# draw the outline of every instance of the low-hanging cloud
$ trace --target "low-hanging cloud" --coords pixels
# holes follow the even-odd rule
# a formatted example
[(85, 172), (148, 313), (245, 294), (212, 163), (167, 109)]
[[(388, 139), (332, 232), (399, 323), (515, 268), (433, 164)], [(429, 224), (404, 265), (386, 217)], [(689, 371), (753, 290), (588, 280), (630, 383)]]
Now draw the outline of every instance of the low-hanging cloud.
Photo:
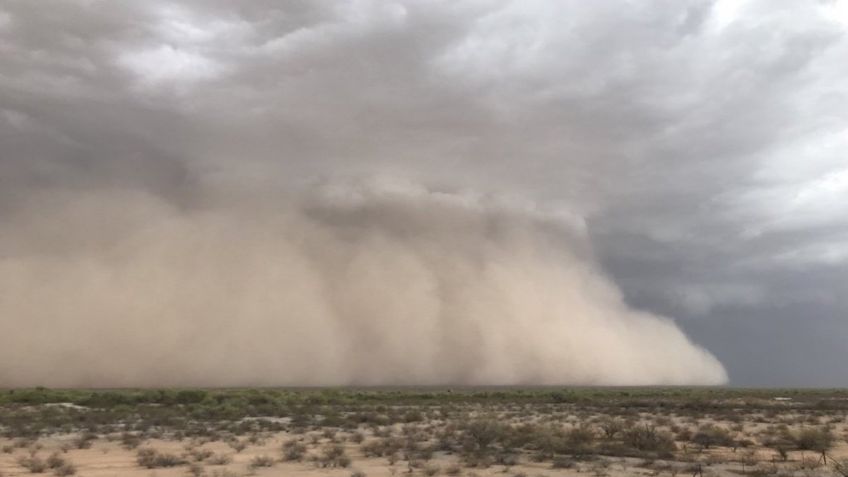
[(618, 291), (593, 262), (580, 220), (568, 215), (547, 213), (529, 204), (462, 193), (440, 192), (404, 182), (324, 187), (318, 192), (288, 194), (269, 206), (267, 197), (207, 198), (202, 208), (182, 209), (143, 192), (110, 191), (55, 193), (34, 203), (1, 229), (0, 244), (14, 254), (0, 262), (0, 316), (14, 317), (14, 328), (0, 335), (0, 381), (6, 386), (295, 385), (388, 384), (714, 384), (726, 381), (724, 369), (714, 357), (690, 341), (670, 319), (628, 309)]

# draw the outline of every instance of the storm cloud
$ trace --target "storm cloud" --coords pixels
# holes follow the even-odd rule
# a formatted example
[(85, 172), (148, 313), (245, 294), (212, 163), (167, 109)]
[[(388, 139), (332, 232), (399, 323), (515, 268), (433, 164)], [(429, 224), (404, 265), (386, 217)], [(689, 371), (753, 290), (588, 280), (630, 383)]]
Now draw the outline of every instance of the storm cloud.
[[(617, 354), (627, 350), (645, 369), (668, 356), (619, 345), (596, 370), (575, 364), (576, 346), (536, 342), (471, 347), (480, 353), (453, 374), (438, 374), (450, 360), (450, 340), (431, 338), (418, 371), (407, 361), (384, 373), (363, 371), (379, 352), (340, 368), (349, 351), (323, 343), (321, 383), (458, 381), (622, 383), (723, 381), (722, 367), (677, 329), (718, 355), (734, 384), (838, 385), (848, 379), (843, 363), (848, 305), (848, 164), (844, 155), (848, 144), (848, 8), (845, 1), (431, 2), (33, 2), (10, 0), (0, 4), (0, 308), (4, 384), (69, 384), (134, 383), (131, 375), (117, 376), (118, 363), (136, 370), (136, 382), (151, 385), (156, 367), (133, 367), (133, 352), (101, 369), (93, 365), (99, 355), (117, 356), (122, 343), (152, 346), (154, 362), (186, 362), (162, 382), (235, 383), (208, 379), (216, 353), (194, 362), (179, 350), (193, 343), (183, 326), (210, 323), (197, 334), (197, 350), (234, 331), (224, 317), (245, 322), (244, 335), (232, 338), (241, 356), (223, 376), (242, 376), (240, 383), (274, 384), (260, 367), (283, 361), (290, 328), (314, 322), (286, 314), (287, 308), (314, 311), (308, 287), (326, 288), (345, 273), (393, 287), (364, 294), (402, 295), (403, 285), (449, 282), (463, 298), (439, 296), (439, 303), (461, 308), (484, 302), (541, 337), (579, 340), (566, 330), (546, 334), (543, 320), (558, 330), (578, 316), (611, 316), (620, 326), (661, 326), (669, 349), (692, 357), (691, 374), (659, 368), (628, 380)], [(492, 310), (434, 312), (430, 302), (404, 307), (387, 297), (384, 310), (363, 309), (344, 316), (423, 314), (394, 322), (442, 323), (444, 317), (498, 315)], [(251, 318), (257, 334), (279, 334), (281, 349), (248, 345)], [(90, 376), (73, 369), (56, 374), (56, 364), (70, 357), (93, 363)], [(385, 249), (390, 264), (353, 264), (350, 257)], [(480, 263), (523, 272), (503, 282), (479, 270)], [(569, 293), (595, 297), (580, 313), (564, 312)], [(459, 330), (451, 334), (480, 344), (498, 334), (493, 324), (488, 335)], [(425, 273), (427, 280), (391, 280), (406, 267)], [(300, 269), (272, 263), (315, 255)], [(371, 342), (346, 342), (386, 348), (396, 332)], [(503, 310), (508, 300), (520, 302), (530, 314)], [(436, 292), (412, 290), (412, 304)], [(308, 337), (345, 332), (331, 327)], [(490, 349), (514, 350), (495, 359)], [(268, 313), (287, 317), (269, 325)], [(355, 205), (329, 199), (340, 193)], [(273, 296), (270, 284), (288, 284)], [(367, 324), (350, 327), (365, 337)], [(334, 299), (350, 293), (336, 285)], [(48, 339), (60, 331), (69, 341)], [(247, 257), (233, 251), (242, 242)]]

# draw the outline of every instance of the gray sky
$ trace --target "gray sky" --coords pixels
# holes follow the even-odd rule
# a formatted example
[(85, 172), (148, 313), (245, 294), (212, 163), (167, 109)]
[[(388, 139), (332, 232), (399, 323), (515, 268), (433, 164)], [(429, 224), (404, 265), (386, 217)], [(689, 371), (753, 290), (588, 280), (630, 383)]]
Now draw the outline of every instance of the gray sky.
[(848, 91), (848, 0), (699, 1), (356, 1), (140, 2), (3, 0), (0, 4), (0, 220), (31, 214), (33, 202), (58, 193), (120, 189), (139, 191), (187, 209), (204, 205), (203, 191), (274, 190), (308, 187), (317, 181), (378, 176), (398, 177), (431, 187), (506, 195), (582, 217), (599, 260), (632, 306), (675, 318), (691, 338), (722, 360), (734, 385), (848, 386)]

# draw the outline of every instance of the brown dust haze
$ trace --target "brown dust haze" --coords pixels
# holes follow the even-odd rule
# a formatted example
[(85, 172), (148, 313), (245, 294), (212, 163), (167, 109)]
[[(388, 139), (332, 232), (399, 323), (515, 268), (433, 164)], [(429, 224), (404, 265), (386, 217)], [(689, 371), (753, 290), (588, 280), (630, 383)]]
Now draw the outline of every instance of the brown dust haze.
[(201, 207), (181, 207), (139, 191), (55, 192), (35, 200), (0, 227), (0, 246), (11, 253), (0, 261), (0, 315), (5, 323), (0, 338), (0, 382), (4, 386), (177, 386), (449, 384), (715, 384), (727, 381), (723, 366), (710, 354), (690, 341), (671, 320), (627, 308), (618, 290), (595, 264), (579, 219), (543, 212), (527, 204), (467, 194), (438, 192), (413, 184), (323, 186), (320, 191), (269, 198), (243, 194), (237, 199), (209, 194)]

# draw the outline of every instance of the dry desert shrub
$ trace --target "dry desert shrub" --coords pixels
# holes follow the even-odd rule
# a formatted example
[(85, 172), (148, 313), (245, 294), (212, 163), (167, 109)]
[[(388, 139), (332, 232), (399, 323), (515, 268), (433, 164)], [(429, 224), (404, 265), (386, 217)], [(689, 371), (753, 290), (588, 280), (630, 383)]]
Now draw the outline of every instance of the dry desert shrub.
[(57, 452), (55, 452), (47, 458), (46, 463), (50, 469), (59, 467), (65, 463), (64, 458)]
[(831, 430), (826, 427), (820, 427), (818, 428), (804, 428), (792, 435), (793, 440), (797, 449), (802, 450), (808, 450), (823, 453), (830, 449), (834, 444), (835, 439)]
[(253, 432), (248, 436), (247, 441), (249, 444), (254, 445), (261, 445), (265, 443), (265, 439), (263, 435), (257, 432)]
[(706, 449), (716, 446), (731, 447), (735, 447), (735, 442), (730, 432), (724, 428), (710, 424), (700, 427), (698, 430), (691, 438), (692, 442), (696, 443)]
[(459, 465), (454, 463), (449, 465), (445, 468), (445, 474), (449, 476), (454, 477), (460, 475), (462, 471), (462, 469)]
[(552, 464), (553, 469), (566, 469), (575, 468), (576, 464), (575, 460), (570, 457), (562, 456), (558, 456), (553, 459)]
[(258, 468), (262, 468), (271, 467), (275, 465), (275, 460), (268, 456), (260, 455), (253, 458), (250, 462), (249, 467), (253, 469)]
[(196, 477), (201, 477), (206, 475), (204, 466), (198, 462), (194, 462), (189, 465), (188, 472), (191, 476)]
[(843, 477), (848, 477), (848, 460), (844, 460), (840, 461), (833, 461), (833, 467), (835, 472), (839, 475)]
[(210, 477), (238, 477), (240, 476), (236, 473), (230, 470), (226, 469), (215, 469), (210, 475), (209, 473)]
[(51, 469), (54, 475), (59, 476), (68, 476), (76, 474), (76, 467), (70, 462), (61, 456), (58, 452), (54, 452), (46, 461), (47, 466)]
[(633, 449), (641, 452), (654, 454), (660, 457), (670, 456), (676, 450), (676, 446), (671, 435), (667, 433), (659, 431), (654, 427), (647, 425), (632, 428), (623, 433), (623, 443)]
[(296, 439), (290, 439), (283, 443), (282, 447), (283, 461), (298, 461), (302, 460), (306, 453), (306, 446)]
[(235, 438), (227, 440), (227, 444), (234, 450), (238, 453), (242, 452), (243, 450), (247, 448), (247, 444), (245, 441)]
[(604, 439), (611, 440), (616, 438), (619, 434), (623, 432), (625, 428), (625, 424), (622, 420), (614, 418), (605, 418), (600, 424), (600, 428), (602, 432)]
[(150, 469), (168, 467), (173, 467), (186, 464), (186, 460), (176, 455), (168, 453), (164, 453), (152, 448), (142, 448), (137, 451), (136, 458), (138, 465)]
[(592, 445), (595, 439), (595, 433), (589, 426), (581, 425), (580, 426), (574, 427), (568, 430), (565, 436), (565, 442), (571, 453), (578, 454), (584, 454), (590, 451)]
[(321, 468), (334, 467), (346, 468), (350, 465), (351, 460), (345, 453), (344, 447), (338, 444), (328, 444), (322, 448), (320, 455), (316, 457), (316, 462)]
[(18, 465), (26, 469), (31, 473), (42, 473), (46, 471), (48, 467), (46, 461), (35, 455), (31, 455), (27, 457), (19, 457), (17, 460)]
[(594, 463), (591, 468), (592, 475), (596, 477), (605, 477), (609, 475), (608, 470), (609, 464), (606, 460), (601, 460)]
[(187, 451), (186, 455), (190, 457), (193, 461), (198, 462), (202, 462), (214, 455), (213, 451), (209, 449), (197, 448), (192, 448)]
[(433, 477), (437, 475), (442, 471), (441, 467), (435, 464), (428, 464), (430, 465), (426, 465), (423, 469), (423, 473), (428, 477)]
[(75, 438), (73, 442), (75, 447), (78, 449), (87, 449), (91, 447), (93, 443), (98, 437), (95, 433), (86, 431)]
[(132, 450), (137, 448), (142, 442), (142, 439), (137, 433), (123, 432), (120, 439), (122, 447), (128, 450)]
[(232, 460), (230, 456), (223, 454), (214, 454), (207, 459), (206, 462), (209, 465), (220, 466), (229, 464)]
[(404, 440), (398, 437), (381, 437), (364, 443), (360, 445), (360, 449), (366, 457), (386, 457), (398, 453), (405, 445)]

